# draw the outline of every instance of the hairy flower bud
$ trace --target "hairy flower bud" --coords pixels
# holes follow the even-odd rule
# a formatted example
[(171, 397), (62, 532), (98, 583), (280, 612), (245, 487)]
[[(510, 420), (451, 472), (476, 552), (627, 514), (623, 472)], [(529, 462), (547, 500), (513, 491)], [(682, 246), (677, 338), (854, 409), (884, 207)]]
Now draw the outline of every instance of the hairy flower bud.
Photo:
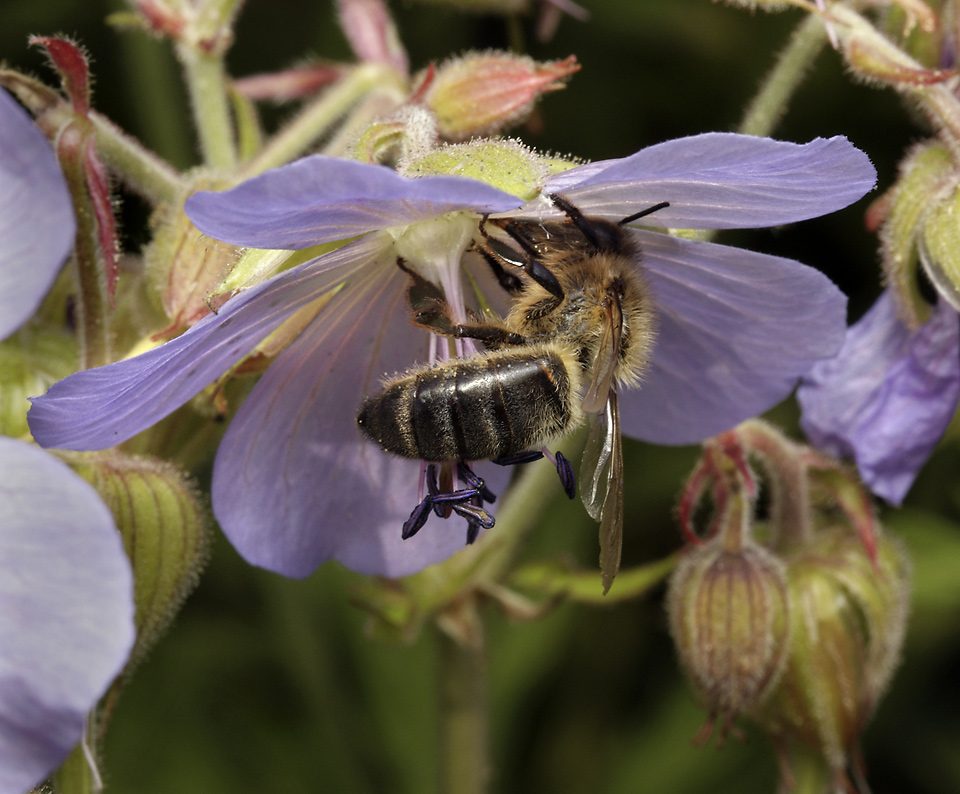
[(196, 583), (198, 574), (207, 556), (208, 536), (207, 510), (186, 478), (171, 464), (150, 458), (129, 455), (115, 451), (70, 454), (66, 461), (94, 487), (112, 512), (133, 568), (137, 637), (130, 663), (135, 664), (159, 637)]
[(41, 394), (55, 381), (70, 374), (76, 366), (77, 348), (75, 338), (55, 329), (39, 329), (31, 327), (0, 343), (0, 371), (2, 378), (0, 393), (0, 435), (15, 437), (25, 436), (29, 431), (26, 418), (29, 405), (29, 397)]
[(581, 68), (573, 56), (551, 63), (539, 63), (528, 57), (504, 53), (474, 53), (448, 61), (440, 66), (423, 94), (423, 103), (437, 115), (439, 134), (450, 140), (460, 141), (476, 136), (492, 134), (522, 121), (530, 112), (541, 94), (563, 88), (564, 80)]
[(930, 209), (924, 221), (918, 249), (921, 263), (925, 272), (940, 294), (956, 309), (960, 312), (960, 225), (958, 221), (960, 209), (960, 185), (955, 181), (951, 186), (951, 192), (945, 200)]
[(207, 301), (208, 296), (215, 291), (238, 257), (236, 248), (203, 236), (180, 209), (173, 211), (167, 207), (157, 223), (157, 232), (145, 255), (146, 272), (149, 284), (159, 299), (163, 309), (171, 322), (171, 332), (177, 332), (191, 326), (211, 311)]
[(449, 174), (477, 179), (526, 200), (536, 198), (550, 173), (550, 166), (534, 152), (514, 140), (478, 140), (467, 143), (447, 145), (433, 150), (420, 157), (398, 163), (398, 171), (405, 176), (412, 177)]
[(926, 248), (928, 252), (923, 258), (931, 280), (937, 283), (936, 267), (930, 266), (938, 256), (941, 246), (937, 243), (944, 238), (936, 232), (937, 222), (933, 221), (934, 228), (929, 231), (927, 218), (933, 207), (942, 202), (950, 189), (951, 179), (956, 183), (957, 169), (950, 151), (940, 143), (929, 143), (917, 147), (902, 163), (898, 180), (886, 197), (887, 213), (880, 232), (881, 254), (886, 282), (897, 293), (899, 306), (910, 326), (917, 327), (926, 319), (926, 304), (918, 294), (916, 273), (918, 250)]
[(835, 779), (841, 782), (860, 735), (886, 687), (899, 658), (908, 611), (909, 565), (900, 546), (882, 535), (879, 540), (876, 566), (871, 562), (858, 538), (844, 526), (818, 531), (810, 545), (787, 560), (787, 580), (792, 628), (789, 655), (779, 684), (759, 707), (753, 710), (753, 716), (786, 749), (796, 740), (820, 752)]
[(670, 627), (682, 666), (703, 698), (712, 718), (719, 717), (722, 732), (740, 714), (760, 701), (777, 681), (786, 657), (789, 627), (786, 583), (782, 563), (762, 547), (750, 541), (735, 549), (719, 535), (709, 543), (690, 549), (671, 579), (667, 602)]

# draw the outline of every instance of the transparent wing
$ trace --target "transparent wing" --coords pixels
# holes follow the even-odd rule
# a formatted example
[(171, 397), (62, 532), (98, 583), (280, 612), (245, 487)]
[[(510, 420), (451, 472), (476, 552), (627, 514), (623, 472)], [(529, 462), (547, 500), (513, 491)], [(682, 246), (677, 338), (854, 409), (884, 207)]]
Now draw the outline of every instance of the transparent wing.
[(588, 514), (595, 520), (599, 522), (608, 487), (608, 480), (613, 449), (613, 442), (611, 434), (610, 407), (608, 403), (600, 412), (588, 414), (589, 430), (581, 461), (580, 480), (581, 497)]
[(589, 414), (598, 414), (604, 411), (608, 402), (607, 398), (612, 390), (614, 374), (617, 366), (622, 337), (623, 319), (622, 308), (617, 294), (610, 292), (607, 297), (604, 304), (606, 315), (603, 333), (593, 366), (593, 378), (583, 399), (582, 408)]
[(599, 521), (600, 564), (604, 593), (608, 591), (619, 568), (621, 552), (623, 521), (623, 475), (622, 444), (617, 396), (615, 389), (611, 388), (603, 412), (590, 415), (590, 429), (581, 464), (581, 488), (584, 505), (592, 518)]

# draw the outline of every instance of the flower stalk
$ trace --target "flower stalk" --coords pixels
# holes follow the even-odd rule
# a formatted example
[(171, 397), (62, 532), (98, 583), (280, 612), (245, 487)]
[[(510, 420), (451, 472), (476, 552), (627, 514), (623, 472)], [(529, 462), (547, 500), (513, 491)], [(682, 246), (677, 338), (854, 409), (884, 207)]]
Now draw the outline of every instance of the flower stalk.
[(182, 181), (179, 174), (173, 167), (116, 126), (113, 122), (92, 110), (88, 117), (93, 127), (98, 151), (107, 166), (135, 191), (153, 204), (172, 203), (183, 190)]
[(78, 286), (76, 307), (81, 370), (101, 366), (111, 361), (111, 349), (108, 324), (108, 292), (104, 261), (99, 247), (96, 212), (88, 190), (87, 175), (84, 163), (86, 149), (90, 139), (83, 128), (87, 126), (85, 120), (78, 120), (67, 125), (59, 134), (56, 145), (60, 160), (72, 198), (77, 220), (76, 244), (74, 251)]
[(786, 47), (780, 54), (774, 66), (766, 76), (759, 91), (749, 105), (737, 130), (744, 134), (763, 136), (771, 134), (785, 113), (791, 100), (810, 67), (823, 48), (828, 36), (823, 21), (818, 15), (807, 15), (795, 30)]
[(60, 794), (99, 794), (103, 788), (101, 777), (96, 767), (93, 755), (95, 751), (86, 744), (86, 737), (75, 747), (54, 776), (54, 790)]
[(175, 49), (184, 69), (186, 82), (203, 160), (209, 166), (226, 169), (234, 167), (237, 160), (237, 149), (232, 121), (226, 74), (222, 54), (217, 50), (208, 51), (202, 47), (181, 43)]
[[(895, 79), (896, 73), (906, 71), (918, 74), (927, 71), (922, 64), (916, 61), (888, 39), (859, 14), (840, 3), (831, 5), (830, 14), (839, 24), (838, 31), (847, 62), (856, 73), (864, 77), (883, 80), (884, 76), (873, 70), (880, 59), (885, 63), (886, 81), (903, 93), (916, 99), (922, 109), (938, 129), (943, 130), (945, 142), (957, 152), (960, 147), (960, 101), (943, 81), (930, 84), (923, 84)], [(867, 68), (858, 69), (858, 61)]]
[(438, 664), (439, 750), (439, 791), (443, 794), (482, 794), (487, 791), (490, 777), (488, 702), (486, 661), (484, 648), (460, 643), (442, 630), (437, 631)]
[(376, 87), (382, 92), (394, 95), (396, 105), (402, 101), (404, 94), (402, 82), (393, 70), (379, 63), (366, 63), (357, 67), (345, 75), (337, 85), (330, 87), (269, 141), (260, 153), (242, 168), (240, 178), (247, 178), (283, 164), (302, 154), (319, 138), (325, 133), (351, 108)]

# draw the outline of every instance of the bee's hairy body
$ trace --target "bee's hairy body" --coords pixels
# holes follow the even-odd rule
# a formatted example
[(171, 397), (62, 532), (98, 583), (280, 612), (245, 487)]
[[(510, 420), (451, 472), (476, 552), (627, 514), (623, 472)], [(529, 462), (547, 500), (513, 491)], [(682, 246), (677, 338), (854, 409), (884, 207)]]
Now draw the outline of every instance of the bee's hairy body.
[(573, 396), (579, 388), (578, 366), (570, 351), (561, 345), (544, 345), (494, 351), (421, 368), (387, 382), (379, 394), (365, 402), (360, 415), (360, 424), (385, 450), (405, 457), (433, 461), (481, 460), (509, 456), (564, 434), (583, 419)]
[[(610, 328), (611, 302), (622, 319), (612, 376), (621, 383), (637, 380), (653, 340), (654, 318), (637, 262), (638, 254), (620, 226), (599, 219), (582, 219), (595, 238), (591, 242), (571, 220), (542, 223), (514, 222), (504, 227), (549, 278), (535, 275), (512, 289), (516, 296), (507, 319), (487, 321), (445, 335), (479, 338), (489, 348), (486, 352), (420, 367), (386, 381), (381, 392), (365, 399), (358, 416), (360, 428), (386, 451), (405, 457), (435, 462), (480, 460), (505, 457), (543, 446), (575, 429), (585, 419), (580, 397), (594, 373), (606, 329)], [(517, 264), (495, 249), (484, 257)], [(435, 313), (420, 323), (428, 328), (439, 325)], [(411, 302), (416, 312), (415, 287), (411, 289)]]

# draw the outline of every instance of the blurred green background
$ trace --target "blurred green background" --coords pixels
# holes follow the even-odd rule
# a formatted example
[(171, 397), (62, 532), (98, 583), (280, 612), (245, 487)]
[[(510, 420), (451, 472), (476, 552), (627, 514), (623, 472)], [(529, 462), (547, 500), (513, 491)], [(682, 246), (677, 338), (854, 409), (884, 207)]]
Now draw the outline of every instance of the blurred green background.
[[(365, 631), (367, 617), (349, 602), (356, 577), (333, 564), (301, 582), (249, 568), (219, 535), (206, 573), (169, 633), (138, 670), (121, 699), (105, 747), (107, 789), (117, 794), (299, 792), (417, 793), (436, 790), (435, 639), (427, 633), (412, 647), (372, 642)], [(690, 744), (704, 717), (681, 679), (666, 632), (660, 590), (648, 599), (602, 608), (566, 605), (534, 623), (516, 624), (490, 612), (489, 652), (495, 792), (714, 794), (775, 791), (777, 767), (765, 737), (747, 727), (743, 742), (731, 737), (722, 750)], [(585, 0), (591, 21), (562, 20), (557, 36), (546, 45), (534, 41), (530, 19), (522, 21), (529, 53), (541, 60), (576, 54), (583, 67), (564, 91), (548, 96), (521, 136), (534, 147), (593, 159), (621, 156), (661, 139), (733, 127), (800, 14), (752, 14), (702, 0)], [(902, 511), (885, 514), (886, 525), (904, 538), (915, 559), (915, 601), (903, 664), (863, 741), (871, 783), (875, 794), (940, 794), (960, 791), (960, 495), (960, 454), (955, 440), (947, 442), (922, 475)], [(106, 0), (0, 0), (0, 56), (8, 63), (52, 78), (39, 53), (26, 48), (26, 34), (66, 33), (86, 45), (94, 61), (96, 107), (182, 168), (197, 162), (177, 68), (166, 44), (137, 33), (117, 33), (102, 20), (123, 4)], [(872, 157), (882, 187), (890, 185), (905, 147), (924, 136), (892, 93), (851, 84), (832, 51), (824, 52), (775, 135), (795, 141), (843, 133)], [(841, 213), (788, 229), (732, 234), (722, 240), (800, 259), (827, 272), (851, 296), (851, 318), (856, 319), (879, 292), (876, 241), (862, 227), (867, 199)], [(309, 54), (345, 59), (350, 56), (328, 1), (247, 0), (228, 61), (235, 76), (282, 68)], [(697, 450), (657, 448), (627, 441), (626, 565), (662, 557), (681, 544), (671, 510)], [(509, 45), (510, 27), (500, 18), (464, 15), (443, 6), (391, 3), (415, 69), (455, 52)], [(544, 513), (530, 555), (570, 553), (584, 566), (596, 560), (596, 526), (557, 489), (557, 498)], [(145, 209), (130, 197), (124, 208), (125, 245), (133, 251), (145, 241)], [(795, 430), (795, 408), (778, 408), (775, 418)]]

